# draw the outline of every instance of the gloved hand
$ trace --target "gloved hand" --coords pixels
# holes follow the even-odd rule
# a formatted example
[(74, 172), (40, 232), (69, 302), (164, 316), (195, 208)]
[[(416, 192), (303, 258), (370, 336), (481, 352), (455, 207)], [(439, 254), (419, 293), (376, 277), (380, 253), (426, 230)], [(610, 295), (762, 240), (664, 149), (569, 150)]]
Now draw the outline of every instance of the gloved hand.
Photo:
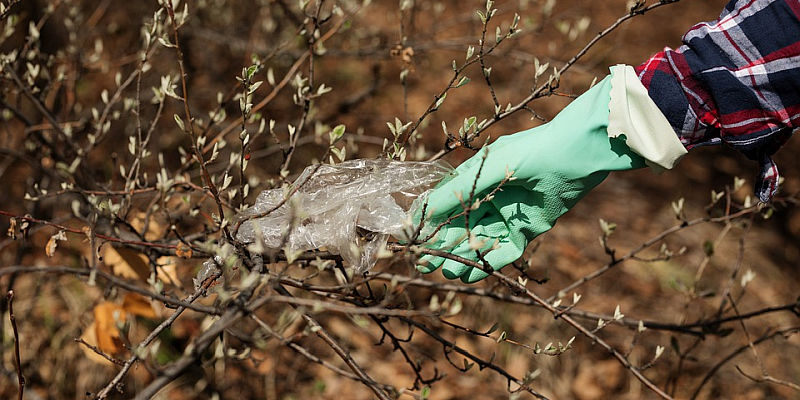
[[(611, 80), (609, 76), (576, 99), (547, 124), (508, 136), (503, 136), (459, 166), (453, 179), (442, 183), (427, 197), (427, 214), (420, 239), (424, 239), (448, 218), (464, 211), (460, 197), (468, 207), (480, 201), (478, 208), (445, 224), (424, 246), (445, 251), (481, 263), (477, 251), (496, 270), (518, 259), (530, 241), (553, 226), (558, 218), (576, 204), (585, 194), (604, 180), (610, 172), (645, 167), (645, 159), (628, 148), (624, 136), (610, 138), (608, 133)], [(443, 275), (450, 279), (460, 278), (464, 283), (473, 283), (488, 276), (483, 270), (441, 257), (426, 255), (421, 257), (417, 269), (427, 274), (441, 267)], [(507, 182), (490, 199), (484, 199), (506, 176), (506, 171), (513, 171), (514, 180)], [(474, 185), (474, 197), (470, 197)]]

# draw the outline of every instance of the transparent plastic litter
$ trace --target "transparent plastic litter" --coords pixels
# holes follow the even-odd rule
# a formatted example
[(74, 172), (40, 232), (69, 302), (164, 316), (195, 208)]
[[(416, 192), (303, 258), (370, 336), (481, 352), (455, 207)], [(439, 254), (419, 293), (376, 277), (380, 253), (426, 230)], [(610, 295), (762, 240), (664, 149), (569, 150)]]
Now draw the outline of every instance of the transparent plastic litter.
[(223, 262), (222, 256), (216, 255), (214, 257), (209, 259), (203, 263), (203, 265), (196, 275), (193, 279), (193, 285), (196, 291), (201, 287), (205, 280), (213, 276), (219, 269)]
[(355, 159), (332, 165), (316, 165), (307, 167), (294, 183), (298, 189), (294, 192), (294, 186), (260, 192), (254, 205), (235, 217), (234, 227), (242, 220), (236, 239), (246, 244), (260, 242), (265, 249), (282, 250), (293, 253), (315, 249), (324, 249), (340, 256), (360, 274), (372, 268), (377, 260), (379, 252), (386, 246), (389, 236), (404, 238), (412, 208), (413, 200), (422, 196), (438, 182), (452, 173), (452, 167), (444, 161), (422, 162), (406, 162), (372, 159)]

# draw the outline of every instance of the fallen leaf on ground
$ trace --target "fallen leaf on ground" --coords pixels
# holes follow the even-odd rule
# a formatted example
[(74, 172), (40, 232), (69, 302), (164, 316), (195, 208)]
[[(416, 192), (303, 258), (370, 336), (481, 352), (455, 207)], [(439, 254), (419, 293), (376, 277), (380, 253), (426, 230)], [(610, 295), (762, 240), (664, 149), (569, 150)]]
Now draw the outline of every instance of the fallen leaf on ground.
[(136, 293), (129, 292), (125, 294), (121, 308), (127, 313), (147, 318), (156, 318), (157, 315), (150, 302), (150, 301), (143, 296)]
[(94, 307), (94, 312), (95, 320), (94, 324), (97, 341), (96, 347), (102, 351), (110, 355), (120, 354), (124, 348), (116, 322), (125, 320), (125, 311), (119, 306), (110, 302), (103, 302)]
[(117, 247), (109, 245), (105, 247), (103, 258), (105, 264), (111, 268), (113, 274), (123, 278), (136, 279), (146, 282), (150, 276), (150, 270), (147, 257), (143, 254), (134, 250), (124, 247)]

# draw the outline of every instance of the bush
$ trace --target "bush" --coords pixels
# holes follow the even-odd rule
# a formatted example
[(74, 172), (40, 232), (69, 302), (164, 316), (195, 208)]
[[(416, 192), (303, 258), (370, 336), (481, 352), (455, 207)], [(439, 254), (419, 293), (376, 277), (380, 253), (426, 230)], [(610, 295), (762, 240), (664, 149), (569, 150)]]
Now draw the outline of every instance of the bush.
[[(0, 395), (9, 399), (25, 390), (27, 398), (300, 398), (608, 398), (764, 398), (796, 395), (800, 375), (797, 301), (798, 219), (795, 197), (782, 195), (770, 206), (757, 205), (747, 196), (748, 184), (735, 176), (754, 167), (726, 149), (704, 149), (656, 181), (646, 170), (612, 177), (528, 249), (523, 260), (473, 286), (446, 281), (438, 273), (422, 276), (412, 266), (424, 247), (393, 242), (374, 269), (361, 274), (325, 248), (298, 254), (255, 250), (237, 240), (235, 216), (252, 204), (261, 190), (290, 187), (304, 167), (359, 158), (462, 161), (491, 137), (520, 130), (549, 118), (615, 62), (637, 63), (664, 45), (677, 46), (680, 34), (693, 23), (714, 18), (725, 2), (530, 1), (462, 2), (451, 0), (424, 2), (299, 1), (95, 2), (75, 0), (54, 2), (14, 1), (3, 3), (0, 168), (4, 189), (0, 210), (8, 237), (0, 242), (0, 282), (5, 288)], [(782, 193), (793, 193), (798, 177), (790, 177)]]

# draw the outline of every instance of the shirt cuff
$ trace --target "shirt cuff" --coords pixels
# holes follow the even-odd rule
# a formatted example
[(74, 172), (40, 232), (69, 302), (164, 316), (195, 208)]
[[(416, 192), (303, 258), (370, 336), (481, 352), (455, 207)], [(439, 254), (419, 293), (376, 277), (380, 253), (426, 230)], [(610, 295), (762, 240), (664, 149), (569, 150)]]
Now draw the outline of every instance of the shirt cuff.
[(627, 146), (636, 153), (643, 157), (654, 172), (660, 173), (667, 169), (672, 169), (687, 152), (664, 115), (649, 96), (647, 90), (638, 79), (633, 68), (627, 65), (617, 65), (610, 68), (612, 77), (611, 81), (612, 85), (610, 94), (608, 136), (614, 138), (625, 134)]

